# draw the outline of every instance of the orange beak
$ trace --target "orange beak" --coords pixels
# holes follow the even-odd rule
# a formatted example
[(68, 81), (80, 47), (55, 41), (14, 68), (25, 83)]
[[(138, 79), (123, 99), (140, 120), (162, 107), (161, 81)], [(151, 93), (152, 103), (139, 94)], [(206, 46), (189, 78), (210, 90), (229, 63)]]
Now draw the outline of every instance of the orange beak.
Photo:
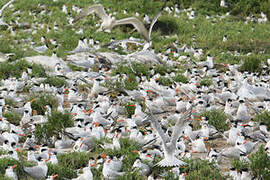
[(90, 167), (94, 167), (97, 163), (98, 162), (95, 162), (91, 164)]
[(103, 153), (101, 155), (102, 158), (106, 159), (107, 157), (107, 155)]
[(124, 119), (121, 119), (116, 122), (121, 123), (125, 121)]
[(241, 126), (246, 127), (244, 126), (248, 126), (248, 124), (242, 124)]
[(55, 175), (51, 177), (54, 179), (58, 177), (58, 174), (55, 174)]
[(135, 107), (137, 106), (135, 104), (131, 104), (128, 106)]
[(12, 169), (16, 168), (18, 166), (16, 164), (12, 166)]
[(22, 152), (20, 149), (16, 148), (17, 153), (18, 152)]
[(132, 150), (133, 153), (138, 153), (138, 150)]
[(34, 147), (35, 149), (39, 149), (41, 147), (39, 145), (35, 145)]
[(45, 162), (46, 162), (50, 161), (50, 157), (49, 159), (46, 159)]

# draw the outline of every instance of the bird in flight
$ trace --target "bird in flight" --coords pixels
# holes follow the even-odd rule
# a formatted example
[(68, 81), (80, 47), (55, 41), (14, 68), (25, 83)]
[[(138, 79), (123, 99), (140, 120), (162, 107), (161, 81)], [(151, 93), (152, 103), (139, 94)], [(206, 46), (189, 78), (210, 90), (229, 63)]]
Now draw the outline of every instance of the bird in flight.
[(160, 16), (162, 12), (163, 8), (165, 6), (166, 2), (165, 3), (164, 5), (159, 12), (155, 17), (151, 23), (149, 31), (148, 31), (144, 25), (138, 18), (134, 17), (130, 17), (118, 20), (114, 19), (116, 18), (111, 16), (112, 15), (107, 15), (103, 6), (104, 5), (99, 4), (95, 4), (91, 6), (84, 10), (76, 17), (75, 18), (73, 22), (74, 23), (81, 19), (82, 18), (91, 14), (96, 13), (98, 17), (102, 20), (102, 23), (98, 31), (101, 31), (110, 32), (112, 28), (113, 28), (118, 25), (128, 24), (132, 24), (139, 33), (144, 37), (147, 42), (150, 42), (150, 38), (152, 30), (153, 27), (157, 20)]

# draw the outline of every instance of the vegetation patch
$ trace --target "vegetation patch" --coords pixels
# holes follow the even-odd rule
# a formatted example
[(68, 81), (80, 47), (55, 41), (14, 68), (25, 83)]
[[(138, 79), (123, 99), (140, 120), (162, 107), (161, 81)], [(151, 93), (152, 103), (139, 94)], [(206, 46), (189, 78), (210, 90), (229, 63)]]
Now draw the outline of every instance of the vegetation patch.
[(51, 138), (53, 137), (57, 138), (63, 131), (63, 129), (68, 127), (72, 127), (74, 126), (74, 122), (70, 113), (66, 112), (64, 113), (53, 111), (48, 117), (48, 122), (44, 123), (46, 124), (37, 125), (35, 132), (35, 136), (37, 139), (39, 143), (46, 143), (50, 144), (51, 142)]
[(51, 86), (53, 86), (59, 88), (67, 85), (67, 83), (65, 79), (57, 77), (46, 77), (48, 78), (44, 80), (43, 83), (48, 84)]
[(268, 128), (266, 129), (270, 130), (270, 112), (268, 111), (263, 111), (263, 112), (256, 114), (253, 118), (253, 119), (255, 122), (264, 123)]
[(17, 113), (15, 112), (8, 111), (7, 113), (6, 111), (3, 115), (6, 119), (7, 117), (7, 120), (8, 122), (17, 126), (20, 125), (21, 116)]
[(29, 100), (32, 100), (31, 107), (34, 111), (35, 109), (39, 115), (44, 115), (46, 111), (46, 106), (48, 105), (52, 107), (52, 110), (56, 109), (58, 105), (58, 103), (56, 99), (51, 95), (45, 94), (41, 94), (37, 96), (36, 95), (32, 96)]
[(252, 55), (253, 56), (246, 56), (243, 61), (243, 63), (240, 68), (240, 71), (257, 72), (261, 72), (262, 68), (262, 62), (260, 57)]
[(229, 125), (230, 124), (226, 123), (227, 118), (225, 113), (223, 111), (219, 110), (210, 110), (212, 111), (207, 111), (202, 114), (202, 116), (206, 116), (204, 117), (208, 118), (208, 122), (209, 124), (214, 126), (217, 130), (223, 132), (229, 129)]

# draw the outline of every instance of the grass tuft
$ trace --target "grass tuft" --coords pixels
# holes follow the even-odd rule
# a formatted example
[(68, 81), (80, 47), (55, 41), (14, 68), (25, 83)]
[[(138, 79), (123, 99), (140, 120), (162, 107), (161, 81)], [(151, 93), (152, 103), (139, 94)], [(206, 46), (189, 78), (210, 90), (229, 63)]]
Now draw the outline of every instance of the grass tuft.
[(268, 128), (269, 131), (270, 129), (270, 112), (268, 111), (263, 111), (263, 112), (256, 114), (253, 118), (254, 121), (257, 122), (261, 123), (261, 122), (265, 124)]
[(218, 131), (222, 131), (223, 132), (229, 129), (229, 125), (230, 124), (226, 123), (227, 118), (225, 113), (223, 111), (219, 110), (210, 110), (212, 111), (207, 111), (202, 114), (202, 116), (204, 116), (208, 118), (208, 122), (209, 124), (214, 126)]
[(40, 144), (41, 142), (46, 143), (51, 143), (51, 138), (54, 137), (56, 137), (55, 138), (59, 136), (63, 130), (63, 128), (72, 127), (74, 126), (74, 122), (70, 113), (66, 112), (64, 113), (53, 111), (48, 117), (48, 122), (45, 122), (47, 123), (41, 125), (37, 125), (35, 132), (35, 136)]
[(7, 121), (12, 124), (17, 126), (20, 125), (21, 116), (17, 113), (15, 112), (7, 111), (9, 112), (5, 112), (3, 115), (6, 119), (7, 117)]

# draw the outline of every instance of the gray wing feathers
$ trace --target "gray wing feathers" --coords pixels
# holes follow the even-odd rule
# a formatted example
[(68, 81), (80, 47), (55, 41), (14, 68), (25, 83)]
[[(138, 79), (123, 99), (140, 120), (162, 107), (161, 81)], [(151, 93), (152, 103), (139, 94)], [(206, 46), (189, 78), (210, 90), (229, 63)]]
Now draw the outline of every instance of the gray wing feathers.
[(102, 22), (105, 18), (109, 17), (108, 16), (105, 11), (103, 6), (100, 4), (95, 4), (84, 10), (74, 19), (73, 23), (84, 17), (89, 15), (93, 13), (95, 13), (99, 16), (98, 17), (102, 19)]
[(153, 127), (158, 133), (158, 134), (162, 140), (165, 145), (166, 143), (169, 139), (169, 138), (167, 135), (166, 137), (159, 123), (153, 115), (152, 112), (148, 119), (150, 120)]
[(115, 26), (125, 24), (131, 24), (136, 28), (138, 32), (142, 34), (147, 41), (150, 41), (150, 39), (148, 31), (145, 27), (143, 23), (138, 19), (135, 17), (128, 17), (130, 18), (126, 18), (119, 20), (117, 20), (114, 25)]
[(177, 120), (179, 121), (177, 121), (173, 130), (171, 142), (171, 144), (176, 144), (176, 143), (178, 139), (181, 134), (181, 132), (183, 129), (185, 125), (189, 119), (192, 114), (192, 111), (193, 107), (191, 104), (191, 106), (183, 115), (180, 119)]

